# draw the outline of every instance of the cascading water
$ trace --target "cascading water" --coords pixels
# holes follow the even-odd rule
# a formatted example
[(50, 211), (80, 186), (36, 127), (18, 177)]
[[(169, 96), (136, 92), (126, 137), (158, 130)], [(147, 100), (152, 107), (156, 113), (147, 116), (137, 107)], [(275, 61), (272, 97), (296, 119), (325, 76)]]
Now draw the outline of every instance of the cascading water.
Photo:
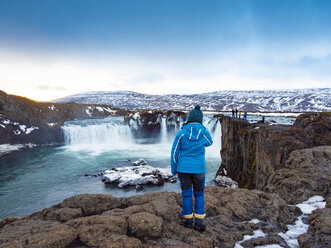
[(162, 117), (161, 128), (161, 143), (169, 143), (167, 131), (166, 117)]
[(212, 146), (207, 148), (206, 151), (206, 157), (213, 157), (220, 158), (221, 140), (221, 125), (217, 118), (210, 118), (206, 117), (204, 123), (205, 127), (208, 129), (211, 134), (213, 140), (213, 144)]
[(110, 117), (112, 118), (99, 119), (93, 120), (84, 120), (67, 122), (62, 128), (64, 133), (65, 141), (66, 146), (73, 150), (90, 150), (94, 151), (111, 150), (118, 150), (127, 149), (131, 147), (134, 143), (130, 128), (119, 118)]
[[(157, 143), (142, 144), (135, 140), (132, 134), (129, 126), (125, 123), (121, 117), (110, 117), (103, 119), (81, 120), (66, 122), (62, 128), (64, 133), (66, 147), (73, 151), (83, 151), (85, 150), (93, 152), (97, 154), (101, 152), (114, 151), (118, 150), (136, 152), (140, 152), (143, 158), (147, 152), (151, 156), (169, 156), (172, 143), (176, 134), (177, 130), (168, 131), (168, 129), (165, 116), (162, 118), (161, 125), (161, 140)], [(205, 118), (204, 124), (210, 132), (213, 138), (214, 144), (206, 149), (206, 157), (219, 157), (220, 148), (221, 130), (220, 125), (216, 118), (206, 115)]]

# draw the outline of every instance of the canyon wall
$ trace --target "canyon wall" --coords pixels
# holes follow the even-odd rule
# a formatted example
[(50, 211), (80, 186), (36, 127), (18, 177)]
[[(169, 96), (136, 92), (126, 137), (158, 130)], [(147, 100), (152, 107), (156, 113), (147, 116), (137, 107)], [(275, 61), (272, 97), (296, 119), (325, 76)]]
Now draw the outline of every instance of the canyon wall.
[(217, 173), (222, 175), (226, 174), (238, 183), (240, 187), (252, 189), (254, 188), (263, 190), (266, 187), (269, 177), (276, 171), (283, 168), (292, 151), (318, 146), (331, 145), (331, 117), (330, 113), (308, 113), (299, 116), (292, 126), (286, 125), (270, 125), (267, 123), (259, 123), (251, 124), (246, 121), (235, 119), (227, 116), (219, 115), (222, 127), (222, 150), (221, 148), (222, 163)]

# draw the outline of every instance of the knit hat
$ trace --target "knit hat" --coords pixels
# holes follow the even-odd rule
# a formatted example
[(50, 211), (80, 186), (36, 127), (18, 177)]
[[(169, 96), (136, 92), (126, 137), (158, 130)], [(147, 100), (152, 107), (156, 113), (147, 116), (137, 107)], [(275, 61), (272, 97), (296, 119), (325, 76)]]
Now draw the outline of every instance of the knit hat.
[(189, 114), (187, 121), (187, 123), (192, 122), (197, 122), (201, 124), (202, 124), (203, 118), (203, 114), (201, 110), (200, 111), (200, 106), (198, 105), (196, 105), (194, 109), (195, 110), (192, 110)]

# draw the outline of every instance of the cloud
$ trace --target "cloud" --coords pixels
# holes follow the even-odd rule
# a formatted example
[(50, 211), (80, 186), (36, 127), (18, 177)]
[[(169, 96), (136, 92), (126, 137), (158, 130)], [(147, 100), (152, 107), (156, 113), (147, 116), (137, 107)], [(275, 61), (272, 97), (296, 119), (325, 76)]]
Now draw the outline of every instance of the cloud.
[(133, 84), (140, 83), (151, 83), (165, 81), (166, 79), (166, 77), (159, 73), (151, 73), (147, 74), (142, 74), (128, 79), (128, 82), (135, 83)]
[(58, 86), (42, 85), (38, 85), (36, 88), (36, 89), (41, 90), (50, 91), (54, 90), (59, 91), (65, 91), (66, 89), (66, 88), (62, 86)]

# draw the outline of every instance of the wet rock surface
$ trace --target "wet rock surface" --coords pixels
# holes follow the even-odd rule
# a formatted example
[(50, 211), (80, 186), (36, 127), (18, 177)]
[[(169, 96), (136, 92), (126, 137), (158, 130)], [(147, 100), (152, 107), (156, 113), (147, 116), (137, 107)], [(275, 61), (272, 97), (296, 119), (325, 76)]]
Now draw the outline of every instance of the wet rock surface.
[[(254, 230), (262, 228), (271, 235), (281, 230), (286, 232), (286, 224), (293, 223), (300, 212), (298, 208), (289, 205), (277, 195), (255, 190), (250, 191), (245, 189), (231, 189), (216, 187), (207, 187), (205, 196), (206, 200), (205, 208), (207, 216), (205, 220), (208, 229), (202, 233), (183, 227), (180, 214), (181, 208), (181, 197), (179, 193), (165, 192), (153, 193), (127, 198), (116, 198), (109, 195), (80, 195), (69, 198), (54, 206), (23, 218), (5, 222), (0, 229), (0, 247), (26, 247), (27, 241), (30, 247), (77, 247), (77, 243), (81, 247), (162, 247), (166, 246), (189, 247), (234, 247), (235, 243), (243, 239), (243, 235), (252, 234)], [(258, 224), (247, 222), (254, 218), (261, 220)], [(283, 243), (282, 238), (277, 237), (277, 242)], [(59, 212), (66, 218), (60, 218)]]

